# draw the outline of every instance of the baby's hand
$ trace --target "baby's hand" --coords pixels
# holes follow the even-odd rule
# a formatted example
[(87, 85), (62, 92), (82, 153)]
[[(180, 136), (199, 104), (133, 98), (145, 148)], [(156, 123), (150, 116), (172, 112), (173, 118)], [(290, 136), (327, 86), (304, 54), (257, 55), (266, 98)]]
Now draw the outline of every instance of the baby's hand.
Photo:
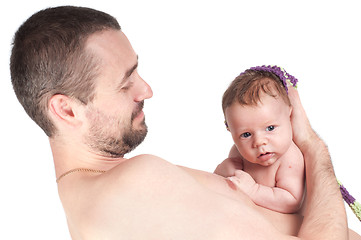
[(243, 163), (242, 159), (237, 157), (235, 158), (231, 157), (233, 158), (228, 158), (224, 160), (221, 164), (218, 165), (214, 172), (216, 174), (226, 177), (234, 176), (237, 169), (243, 169)]
[(249, 196), (250, 196), (255, 192), (256, 184), (255, 180), (247, 173), (241, 170), (236, 170), (235, 173), (235, 175), (231, 177), (228, 177), (228, 179), (234, 183), (237, 187), (239, 189), (245, 193)]

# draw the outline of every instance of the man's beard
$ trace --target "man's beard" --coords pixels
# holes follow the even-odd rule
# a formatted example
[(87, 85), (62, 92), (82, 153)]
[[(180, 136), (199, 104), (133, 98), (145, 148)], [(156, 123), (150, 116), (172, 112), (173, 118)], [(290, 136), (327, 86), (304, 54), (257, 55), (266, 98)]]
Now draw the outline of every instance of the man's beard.
[(139, 129), (134, 129), (133, 124), (134, 119), (141, 112), (144, 105), (144, 100), (138, 104), (137, 108), (133, 111), (130, 122), (126, 123), (119, 120), (113, 117), (107, 116), (104, 113), (97, 111), (97, 113), (89, 113), (89, 116), (91, 116), (91, 124), (88, 137), (87, 136), (86, 141), (91, 148), (100, 154), (106, 156), (115, 158), (122, 157), (127, 153), (131, 152), (134, 149), (144, 140), (147, 134), (147, 126), (145, 123), (145, 118), (140, 124)]

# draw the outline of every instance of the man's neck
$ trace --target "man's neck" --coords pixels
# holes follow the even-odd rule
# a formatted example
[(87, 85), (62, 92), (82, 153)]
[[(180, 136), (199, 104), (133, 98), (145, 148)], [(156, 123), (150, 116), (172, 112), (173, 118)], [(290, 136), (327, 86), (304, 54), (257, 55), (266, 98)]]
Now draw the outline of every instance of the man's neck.
[(49, 139), (50, 144), (53, 156), (54, 164), (57, 178), (66, 172), (73, 169), (82, 168), (98, 170), (106, 171), (127, 160), (128, 159), (122, 158), (113, 158), (108, 156), (104, 156), (99, 154), (92, 151), (88, 147), (83, 144), (76, 143), (72, 142), (59, 141), (55, 139)]

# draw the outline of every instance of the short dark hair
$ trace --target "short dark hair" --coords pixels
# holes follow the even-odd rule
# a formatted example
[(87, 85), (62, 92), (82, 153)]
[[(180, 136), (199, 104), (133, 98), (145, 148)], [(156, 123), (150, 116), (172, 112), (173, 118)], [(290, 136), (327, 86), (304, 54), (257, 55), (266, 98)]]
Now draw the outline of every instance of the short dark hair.
[(48, 107), (48, 103), (51, 97), (57, 94), (63, 94), (76, 99), (85, 104), (93, 100), (94, 96), (94, 80), (98, 73), (96, 57), (84, 50), (86, 41), (91, 34), (106, 30), (121, 30), (119, 24), (115, 18), (106, 13), (89, 8), (69, 6), (63, 6), (41, 10), (36, 13), (23, 23), (14, 35), (10, 64), (11, 77), (14, 90), (19, 101), (22, 105), (29, 116), (43, 129), (47, 136), (51, 137), (55, 134), (56, 130), (54, 125), (47, 114)]
[(287, 92), (283, 84), (281, 79), (275, 74), (271, 72), (267, 71), (253, 70), (249, 69), (234, 79), (225, 92), (222, 99), (222, 107), (224, 114), (226, 109), (236, 101), (240, 104), (246, 106), (253, 106), (257, 105), (260, 101), (260, 93), (262, 92), (267, 94), (273, 97), (281, 97), (287, 105), (291, 106), (290, 100), (289, 100)]

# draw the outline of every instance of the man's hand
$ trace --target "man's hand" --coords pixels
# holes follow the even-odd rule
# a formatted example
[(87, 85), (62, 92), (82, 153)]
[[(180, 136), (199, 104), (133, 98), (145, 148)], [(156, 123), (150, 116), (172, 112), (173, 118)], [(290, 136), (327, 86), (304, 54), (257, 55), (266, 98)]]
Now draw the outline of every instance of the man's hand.
[(289, 97), (292, 107), (291, 121), (293, 130), (293, 139), (297, 146), (301, 149), (306, 144), (312, 141), (310, 139), (315, 137), (318, 138), (316, 134), (313, 130), (308, 119), (305, 111), (302, 105), (298, 92), (293, 86), (289, 85), (288, 86), (288, 93)]
[(306, 206), (303, 223), (301, 226), (298, 236), (302, 239), (348, 239), (347, 219), (343, 201), (340, 193), (327, 147), (312, 129), (299, 97), (297, 90), (289, 85), (289, 97), (293, 108), (291, 116), (291, 120), (293, 129), (293, 140), (303, 153), (305, 161), (307, 193)]

